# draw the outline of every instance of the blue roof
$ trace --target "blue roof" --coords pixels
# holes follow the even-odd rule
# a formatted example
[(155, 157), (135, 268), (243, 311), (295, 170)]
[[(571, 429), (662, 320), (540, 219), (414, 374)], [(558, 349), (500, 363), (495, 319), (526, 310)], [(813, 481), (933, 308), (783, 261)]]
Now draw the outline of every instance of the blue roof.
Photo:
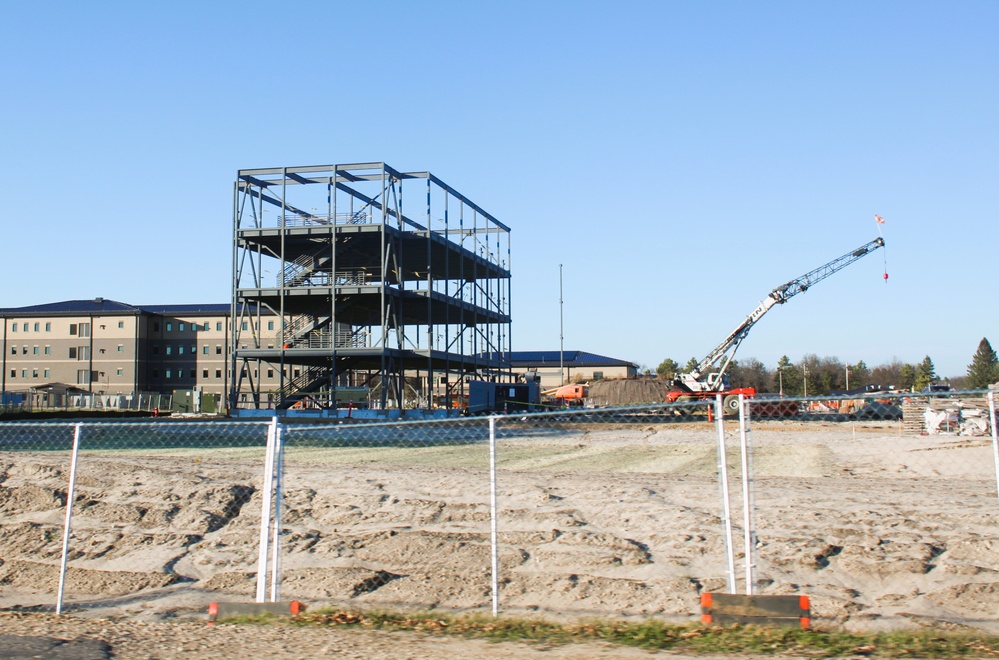
[[(612, 358), (582, 351), (555, 351), (513, 351), (506, 355), (512, 367), (528, 367), (546, 365), (557, 365), (562, 364), (569, 367), (592, 366), (636, 366), (629, 361)], [(489, 356), (493, 358), (497, 355), (493, 353)]]
[(100, 312), (111, 312), (121, 314), (138, 314), (142, 311), (134, 306), (104, 298), (96, 298), (87, 300), (72, 300), (15, 308), (0, 308), (0, 314), (9, 315), (25, 315), (74, 314)]
[(31, 315), (43, 316), (44, 315), (105, 313), (118, 314), (137, 314), (145, 313), (159, 315), (186, 314), (202, 314), (227, 315), (230, 310), (230, 303), (225, 303), (162, 305), (132, 305), (104, 298), (95, 298), (87, 300), (73, 300), (14, 308), (0, 308), (0, 314), (5, 316), (20, 315), (26, 316)]

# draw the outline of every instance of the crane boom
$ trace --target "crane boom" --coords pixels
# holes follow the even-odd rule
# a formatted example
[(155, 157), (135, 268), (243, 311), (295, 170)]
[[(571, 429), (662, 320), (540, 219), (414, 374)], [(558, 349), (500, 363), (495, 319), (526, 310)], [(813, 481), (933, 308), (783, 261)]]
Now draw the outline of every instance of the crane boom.
[(742, 323), (738, 326), (698, 364), (695, 369), (683, 378), (688, 387), (700, 379), (701, 375), (724, 357), (724, 361), (718, 373), (711, 381), (711, 387), (722, 387), (723, 376), (740, 345), (751, 329), (773, 306), (784, 303), (794, 296), (805, 291), (824, 279), (885, 245), (883, 238), (879, 237), (836, 259), (777, 287), (757, 306)]

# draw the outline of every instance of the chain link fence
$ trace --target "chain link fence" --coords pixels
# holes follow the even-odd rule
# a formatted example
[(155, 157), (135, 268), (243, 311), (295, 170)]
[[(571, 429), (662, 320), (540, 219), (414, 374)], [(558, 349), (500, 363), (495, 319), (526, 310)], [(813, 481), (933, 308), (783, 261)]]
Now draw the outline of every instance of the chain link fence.
[(986, 392), (922, 394), (875, 393), (863, 398), (753, 399), (733, 408), (713, 399), (675, 404), (392, 423), (344, 419), (319, 423), (157, 421), (144, 423), (0, 423), (0, 608), (203, 611), (208, 602), (224, 600), (299, 600), (313, 605), (450, 610), (555, 616), (652, 616), (685, 620), (697, 614), (700, 592), (810, 595), (815, 621), (859, 628), (928, 620), (987, 626), (999, 623), (999, 502), (994, 403)]

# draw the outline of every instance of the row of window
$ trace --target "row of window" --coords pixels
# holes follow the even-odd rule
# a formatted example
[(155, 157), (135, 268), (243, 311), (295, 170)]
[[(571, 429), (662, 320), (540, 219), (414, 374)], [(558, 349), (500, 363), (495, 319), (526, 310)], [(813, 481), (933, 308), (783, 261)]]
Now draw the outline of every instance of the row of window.
[[(20, 330), (25, 333), (30, 331), (41, 332), (43, 325), (40, 321), (31, 323), (27, 322), (20, 323), (14, 322), (10, 326), (12, 334)], [(91, 323), (74, 323), (69, 325), (69, 334), (74, 336), (89, 337), (91, 333)], [(52, 332), (52, 326), (51, 322), (44, 322), (44, 332)], [(119, 321), (117, 325), (120, 330), (125, 327), (124, 321)], [(105, 324), (100, 326), (102, 329), (106, 328)]]
[[(37, 355), (42, 354), (47, 355), (51, 355), (51, 346), (47, 345), (40, 347), (38, 345), (30, 346), (25, 345), (21, 347), (21, 355), (29, 355), (29, 347), (31, 350), (31, 355)], [(89, 359), (89, 346), (82, 346), (80, 347), (69, 347), (68, 351), (69, 353), (68, 357), (72, 359)], [(12, 344), (10, 354), (13, 355), (18, 355), (18, 347)], [(124, 345), (120, 344), (117, 347), (117, 352), (124, 352)], [(105, 353), (105, 349), (101, 348), (100, 353)]]
[[(191, 332), (206, 331), (210, 331), (212, 323), (207, 321), (203, 323), (197, 323), (177, 322), (177, 332), (185, 332), (189, 326)], [(174, 324), (171, 320), (164, 324), (165, 332), (174, 332)], [(223, 322), (215, 322), (215, 331), (223, 331)], [(160, 332), (160, 322), (153, 322), (153, 332)]]
[[(211, 327), (211, 323), (207, 321), (203, 323), (195, 323), (177, 322), (177, 332), (185, 332), (189, 326), (191, 332), (205, 331), (209, 331)], [(174, 332), (174, 324), (172, 321), (164, 322), (164, 332)], [(271, 331), (275, 330), (275, 323), (272, 319), (267, 322), (267, 330)], [(215, 331), (223, 331), (223, 322), (215, 322)], [(153, 332), (160, 332), (160, 322), (153, 322)], [(240, 328), (245, 331), (249, 329), (249, 321), (243, 321)], [(254, 322), (253, 326), (255, 330), (259, 330), (259, 322)]]
[[(48, 379), (50, 376), (50, 369), (44, 369), (32, 368), (30, 378), (38, 378), (40, 373), (42, 378)], [(20, 369), (20, 376), (23, 380), (29, 378), (29, 369)], [(18, 369), (10, 369), (9, 375), (11, 379), (18, 379)], [(77, 382), (87, 382), (79, 380), (81, 374), (85, 374), (92, 373), (87, 370), (78, 370), (77, 375)], [(116, 376), (123, 376), (124, 371), (121, 367), (116, 370)], [(96, 374), (99, 372), (91, 372)], [(95, 375), (94, 380), (97, 380)]]
[[(174, 347), (171, 345), (164, 345), (165, 355), (174, 355)], [(176, 355), (185, 355), (185, 346), (181, 345), (177, 345)], [(160, 355), (160, 345), (152, 345), (152, 355)], [(210, 346), (206, 344), (202, 348), (202, 355), (208, 355), (211, 353)], [(223, 355), (223, 349), (222, 345), (215, 345), (215, 355)], [(193, 355), (197, 354), (197, 346), (192, 344), (189, 348), (189, 354)]]

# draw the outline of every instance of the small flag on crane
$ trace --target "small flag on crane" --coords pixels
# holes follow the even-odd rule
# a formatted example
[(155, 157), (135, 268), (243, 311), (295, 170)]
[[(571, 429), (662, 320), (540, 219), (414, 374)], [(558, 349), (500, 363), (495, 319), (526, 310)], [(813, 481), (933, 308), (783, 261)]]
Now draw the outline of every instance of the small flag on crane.
[[(886, 250), (883, 250), (884, 268), (883, 280), (887, 285), (889, 277), (887, 270), (887, 261)], [(881, 229), (880, 225), (886, 224), (883, 217), (877, 214), (874, 214), (874, 218), (878, 229), (879, 235), (882, 235)]]
[(875, 214), (874, 216), (875, 220), (878, 224), (884, 224), (885, 220), (879, 215)]

